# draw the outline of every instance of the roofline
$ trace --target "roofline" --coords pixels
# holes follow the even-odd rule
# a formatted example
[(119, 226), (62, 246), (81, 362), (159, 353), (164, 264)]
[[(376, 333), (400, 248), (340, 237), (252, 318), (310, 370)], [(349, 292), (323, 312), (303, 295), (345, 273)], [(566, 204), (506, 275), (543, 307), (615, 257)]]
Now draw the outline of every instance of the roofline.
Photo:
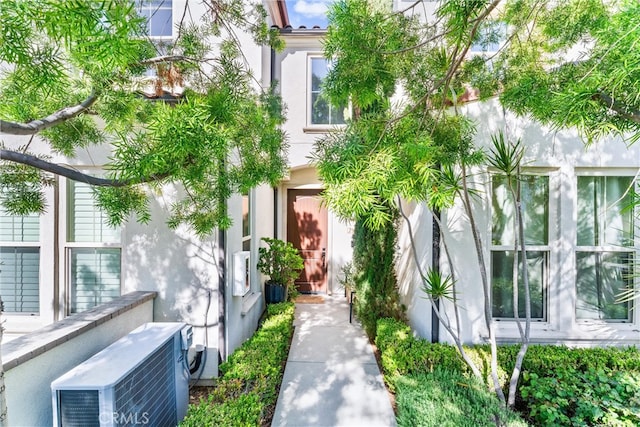
[(308, 28), (302, 27), (298, 28), (294, 28), (290, 26), (286, 26), (288, 27), (280, 28), (280, 35), (285, 36), (289, 35), (292, 36), (303, 36), (312, 37), (325, 36), (327, 32), (327, 28)]

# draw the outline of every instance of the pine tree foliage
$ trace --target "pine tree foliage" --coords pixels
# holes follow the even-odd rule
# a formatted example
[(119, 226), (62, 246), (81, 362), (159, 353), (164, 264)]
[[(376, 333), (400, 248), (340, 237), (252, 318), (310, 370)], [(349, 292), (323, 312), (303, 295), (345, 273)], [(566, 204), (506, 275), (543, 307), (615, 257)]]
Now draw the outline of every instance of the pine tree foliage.
[(504, 400), (497, 378), (495, 358), (495, 335), (492, 329), (488, 281), (482, 241), (475, 222), (473, 172), (475, 166), (486, 165), (487, 153), (473, 144), (477, 124), (460, 114), (459, 104), (498, 96), (503, 106), (519, 115), (529, 116), (555, 128), (576, 128), (587, 142), (608, 135), (620, 136), (632, 143), (640, 137), (640, 76), (637, 44), (640, 40), (640, 7), (637, 1), (566, 0), (561, 2), (550, 0), (454, 0), (439, 2), (415, 2), (399, 12), (380, 6), (380, 2), (361, 0), (338, 0), (329, 10), (330, 27), (325, 44), (325, 55), (334, 61), (324, 88), (329, 99), (337, 103), (352, 102), (355, 117), (345, 128), (317, 142), (314, 157), (320, 175), (327, 185), (326, 199), (328, 206), (344, 217), (364, 221), (369, 228), (382, 230), (392, 217), (386, 209), (398, 197), (425, 202), (430, 208), (447, 209), (458, 197), (467, 213), (476, 248), (485, 301), (485, 321), (492, 347), (492, 375), (496, 393)]
[[(90, 183), (98, 188), (98, 202), (108, 211), (110, 222), (121, 223), (134, 214), (143, 222), (149, 219), (148, 194), (170, 183), (182, 189), (186, 196), (171, 207), (169, 225), (186, 224), (200, 234), (210, 233), (215, 227), (226, 228), (231, 224), (225, 209), (226, 200), (233, 192), (244, 191), (260, 183), (276, 184), (285, 172), (287, 143), (280, 126), (284, 120), (284, 108), (274, 88), (261, 91), (241, 52), (239, 32), (249, 32), (256, 43), (280, 47), (282, 43), (266, 24), (266, 13), (260, 4), (253, 6), (239, 0), (218, 0), (205, 3), (206, 13), (201, 20), (189, 23), (184, 19), (192, 13), (188, 1), (171, 42), (152, 41), (133, 1), (109, 1), (5, 0), (0, 7), (0, 21), (3, 27), (0, 43), (0, 105), (1, 157), (0, 201), (8, 212), (19, 214), (45, 211), (43, 187), (52, 183), (52, 173)], [(111, 161), (104, 166), (106, 176), (94, 177), (51, 163), (49, 158), (33, 153), (34, 137), (46, 142), (50, 153), (68, 158), (71, 165), (79, 150), (107, 142), (113, 146)], [(15, 135), (32, 136), (24, 146), (16, 147), (11, 138)], [(159, 101), (150, 101), (140, 94), (152, 86)], [(167, 92), (177, 94), (177, 101), (169, 103), (160, 101)], [(148, 68), (155, 69), (153, 81), (144, 78)]]

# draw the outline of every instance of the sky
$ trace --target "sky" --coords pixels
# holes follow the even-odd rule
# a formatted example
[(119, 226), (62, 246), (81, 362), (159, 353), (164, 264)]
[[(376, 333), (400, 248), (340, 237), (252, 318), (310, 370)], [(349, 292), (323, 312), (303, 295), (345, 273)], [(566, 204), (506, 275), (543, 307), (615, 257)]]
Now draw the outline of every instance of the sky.
[(328, 4), (332, 3), (334, 0), (286, 0), (287, 9), (289, 17), (289, 20), (294, 29), (303, 25), (311, 29), (315, 24), (322, 28), (326, 28), (327, 24), (326, 13)]

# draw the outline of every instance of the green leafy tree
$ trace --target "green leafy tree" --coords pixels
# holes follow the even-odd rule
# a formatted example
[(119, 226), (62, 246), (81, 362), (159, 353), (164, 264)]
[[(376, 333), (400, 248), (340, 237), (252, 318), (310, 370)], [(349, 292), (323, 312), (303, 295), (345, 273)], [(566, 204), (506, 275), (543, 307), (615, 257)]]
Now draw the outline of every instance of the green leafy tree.
[(590, 141), (612, 134), (634, 142), (640, 137), (640, 55), (636, 46), (640, 37), (640, 4), (633, 0), (621, 0), (613, 2), (604, 2), (597, 0), (570, 0), (540, 5), (532, 1), (507, 2), (503, 17), (508, 24), (528, 23), (533, 25), (513, 25), (518, 29), (511, 34), (509, 45), (500, 61), (499, 72), (503, 89), (499, 97), (503, 105), (519, 114), (530, 115), (542, 122), (561, 128), (577, 128)]
[[(0, 160), (0, 203), (9, 214), (43, 213), (46, 209), (43, 188), (54, 183), (53, 174), (89, 184), (96, 188), (98, 204), (105, 208), (112, 224), (120, 224), (134, 214), (141, 223), (149, 220), (148, 193), (161, 191), (168, 183), (182, 189), (185, 196), (170, 207), (168, 224), (173, 227), (183, 223), (200, 235), (207, 235), (217, 228), (227, 228), (231, 222), (224, 206), (232, 192), (242, 192), (261, 183), (276, 184), (283, 175), (286, 165), (286, 139), (280, 128), (284, 118), (283, 106), (273, 87), (263, 92), (249, 69), (238, 37), (240, 32), (250, 32), (255, 43), (281, 47), (276, 31), (267, 28), (264, 8), (259, 4), (250, 5), (241, 0), (217, 0), (204, 2), (202, 20), (187, 22), (184, 18), (191, 15), (190, 2), (186, 2), (173, 42), (153, 43), (147, 33), (145, 20), (138, 16), (134, 1), (3, 0), (0, 5)], [(102, 176), (85, 174), (69, 167), (78, 152), (98, 144), (110, 144), (113, 151)], [(0, 425), (8, 425), (3, 385), (0, 389)], [(54, 163), (51, 156), (37, 153), (48, 153), (66, 158), (64, 164)], [(156, 70), (153, 81), (143, 79), (149, 67)], [(151, 101), (141, 93), (150, 87), (154, 93)], [(174, 94), (168, 102), (162, 102), (166, 93)]]
[[(260, 183), (275, 183), (282, 177), (286, 163), (286, 142), (279, 125), (284, 121), (282, 104), (273, 90), (261, 92), (244, 60), (236, 31), (252, 32), (255, 42), (280, 46), (275, 32), (267, 28), (264, 9), (259, 5), (252, 9), (239, 0), (209, 1), (202, 22), (182, 23), (175, 30), (175, 41), (161, 45), (152, 43), (146, 33), (146, 22), (139, 17), (133, 1), (106, 1), (8, 0), (1, 3), (0, 14), (3, 30), (0, 42), (0, 97), (1, 164), (0, 201), (8, 212), (15, 214), (45, 211), (43, 187), (52, 183), (51, 173), (88, 183), (98, 188), (98, 203), (106, 209), (111, 223), (120, 224), (133, 212), (142, 223), (150, 218), (146, 191), (171, 183), (183, 188), (186, 196), (171, 207), (169, 225), (187, 224), (199, 234), (208, 234), (216, 227), (226, 228), (231, 224), (225, 209), (225, 201), (234, 191), (244, 191)], [(114, 148), (109, 163), (104, 166), (106, 176), (91, 176), (52, 162), (45, 156), (33, 154), (34, 137), (45, 143), (49, 152), (73, 159), (77, 151), (95, 144), (108, 143)], [(139, 93), (145, 85), (142, 78), (149, 67), (155, 68), (157, 77), (150, 84), (158, 95), (184, 88), (173, 102), (150, 102)], [(32, 137), (18, 147), (11, 135)], [(182, 16), (190, 13), (188, 1)]]
[[(499, 95), (503, 105), (517, 113), (530, 115), (545, 124), (579, 129), (587, 141), (611, 133), (635, 140), (640, 119), (638, 101), (637, 48), (640, 25), (637, 1), (607, 2), (596, 0), (572, 0), (564, 2), (529, 0), (505, 1), (495, 0), (461, 1), (453, 0), (440, 3), (434, 14), (424, 13), (424, 2), (415, 2), (403, 11), (387, 10), (364, 0), (344, 0), (333, 4), (324, 54), (335, 62), (324, 87), (333, 102), (353, 101), (356, 120), (343, 131), (317, 143), (315, 156), (321, 175), (327, 185), (326, 201), (333, 210), (349, 218), (366, 217), (369, 225), (379, 227), (389, 219), (383, 206), (401, 198), (422, 201), (436, 210), (449, 208), (457, 198), (467, 214), (475, 245), (484, 296), (485, 321), (492, 350), (491, 365), (494, 390), (507, 403), (498, 380), (495, 334), (491, 320), (490, 289), (482, 239), (475, 220), (474, 198), (479, 197), (469, 179), (476, 168), (487, 166), (487, 154), (473, 144), (475, 125), (459, 113), (458, 105), (469, 99), (485, 99)], [(495, 144), (491, 158), (512, 183), (514, 205), (519, 206), (518, 174), (521, 149), (517, 143)], [(438, 277), (421, 272), (428, 296), (456, 300), (455, 278)], [(519, 368), (528, 343), (528, 324), (522, 332), (524, 345), (512, 377), (508, 403), (513, 405)], [(472, 47), (496, 45), (491, 54), (470, 55)], [(389, 97), (397, 87), (402, 87), (402, 103), (391, 105)], [(458, 335), (441, 316), (440, 321), (455, 339)], [(373, 105), (376, 115), (368, 114), (365, 107)], [(523, 249), (521, 235), (513, 244)], [(525, 300), (530, 306), (530, 294), (526, 290)]]

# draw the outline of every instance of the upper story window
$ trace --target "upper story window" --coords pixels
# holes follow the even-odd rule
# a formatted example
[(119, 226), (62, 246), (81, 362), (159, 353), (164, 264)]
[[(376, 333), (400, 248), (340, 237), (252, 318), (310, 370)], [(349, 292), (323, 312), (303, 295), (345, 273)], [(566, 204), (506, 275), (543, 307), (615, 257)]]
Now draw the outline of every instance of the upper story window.
[(477, 54), (490, 53), (494, 53), (500, 50), (501, 47), (505, 44), (507, 37), (507, 28), (505, 22), (493, 21), (487, 21), (479, 27), (473, 42), (470, 47), (469, 52)]
[(635, 252), (634, 247), (634, 214), (631, 208), (633, 189), (633, 176), (577, 176), (577, 230), (576, 253), (576, 319), (594, 319), (612, 321), (631, 321), (631, 302), (618, 302), (620, 294), (634, 286), (632, 265)]
[[(506, 177), (496, 175), (492, 177), (492, 236), (491, 255), (492, 317), (499, 319), (515, 319), (514, 304), (514, 255), (518, 256), (517, 271), (518, 293), (518, 317), (525, 318), (525, 291), (521, 272), (523, 255), (520, 250), (514, 251), (517, 233), (515, 204)], [(531, 319), (545, 321), (550, 250), (549, 239), (549, 176), (526, 175), (521, 178), (521, 194), (526, 250), (526, 261), (531, 300)]]
[(4, 306), (4, 310), (9, 313), (39, 314), (39, 310), (40, 260), (40, 248), (39, 215), (22, 216), (10, 215), (0, 209), (0, 292)]
[(311, 73), (309, 86), (310, 90), (309, 103), (310, 118), (309, 123), (312, 125), (336, 125), (345, 123), (345, 116), (346, 106), (338, 107), (333, 106), (322, 94), (322, 85), (329, 71), (331, 64), (327, 59), (319, 57), (312, 57), (310, 60), (310, 67)]
[(138, 0), (138, 14), (143, 17), (147, 18), (148, 34), (151, 38), (171, 38), (173, 35), (173, 21), (172, 0)]
[(103, 303), (109, 302), (120, 295), (121, 281), (121, 263), (120, 230), (107, 225), (105, 213), (99, 208), (95, 206), (93, 191), (89, 185), (77, 182), (69, 181), (67, 207), (68, 216), (67, 237), (67, 259), (68, 283), (70, 294), (70, 313), (81, 312)]

